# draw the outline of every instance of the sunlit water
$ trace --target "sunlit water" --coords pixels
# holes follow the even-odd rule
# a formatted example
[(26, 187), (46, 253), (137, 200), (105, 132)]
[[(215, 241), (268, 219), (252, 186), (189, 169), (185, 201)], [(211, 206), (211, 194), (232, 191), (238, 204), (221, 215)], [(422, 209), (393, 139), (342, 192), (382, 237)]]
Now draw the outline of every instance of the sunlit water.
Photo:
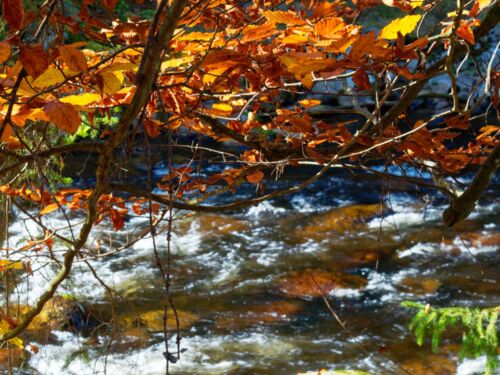
[[(498, 205), (490, 195), (456, 232), (441, 226), (440, 216), (447, 203), (443, 198), (391, 184), (389, 195), (380, 195), (383, 185), (365, 177), (356, 179), (334, 173), (323, 181), (297, 195), (270, 202), (230, 215), (177, 215), (172, 244), (172, 294), (177, 309), (197, 316), (180, 333), (183, 352), (177, 362), (168, 366), (172, 374), (290, 374), (321, 369), (355, 369), (377, 374), (401, 374), (404, 368), (409, 374), (476, 374), (484, 370), (484, 358), (465, 361), (457, 366), (457, 345), (461, 336), (454, 334), (444, 340), (442, 352), (431, 354), (429, 344), (419, 349), (407, 327), (413, 312), (399, 306), (403, 300), (421, 301), (436, 306), (495, 306), (500, 304), (500, 291), (498, 287), (499, 243)], [(165, 374), (165, 350), (162, 331), (145, 332), (121, 331), (106, 352), (109, 336), (100, 331), (97, 338), (87, 338), (62, 331), (54, 331), (49, 341), (37, 344), (40, 350), (24, 367), (24, 373), (55, 374), (151, 374)], [(115, 297), (117, 312), (162, 310), (164, 298), (163, 285), (154, 257), (151, 237), (145, 237), (124, 251), (91, 262), (101, 279), (121, 295)], [(342, 329), (321, 298), (289, 296), (280, 287), (280, 280), (291, 272), (304, 270), (341, 272), (366, 278), (365, 288), (339, 288), (326, 295), (334, 311), (346, 325), (348, 332)], [(105, 290), (83, 262), (77, 262), (71, 278), (58, 293), (70, 295), (93, 306), (96, 312), (109, 316), (110, 306)], [(336, 230), (315, 232), (315, 226), (336, 209), (354, 204), (378, 204), (385, 206), (383, 214), (358, 218)], [(20, 304), (33, 303), (57, 268), (47, 256), (31, 263), (35, 275), (26, 277), (14, 294), (21, 296)], [(90, 236), (96, 242), (100, 238), (103, 251), (112, 250), (148, 224), (147, 218), (133, 217), (119, 234), (103, 223)], [(37, 233), (36, 226), (19, 213), (10, 230), (10, 245), (14, 247), (28, 237)], [(167, 236), (164, 230), (155, 239), (158, 250), (165, 262)], [(44, 220), (53, 228), (64, 227), (67, 223), (61, 215)], [(169, 341), (170, 351), (176, 350), (174, 334)]]

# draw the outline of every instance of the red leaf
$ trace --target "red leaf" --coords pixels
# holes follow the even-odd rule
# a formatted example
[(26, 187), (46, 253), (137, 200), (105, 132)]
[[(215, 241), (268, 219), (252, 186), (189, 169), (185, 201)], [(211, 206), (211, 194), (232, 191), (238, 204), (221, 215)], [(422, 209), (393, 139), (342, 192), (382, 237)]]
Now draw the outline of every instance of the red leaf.
[(19, 30), (22, 26), (24, 15), (24, 9), (22, 4), (22, 0), (2, 0), (2, 11), (3, 17), (6, 21), (10, 29), (15, 30)]
[(24, 45), (20, 45), (20, 59), (23, 66), (31, 77), (35, 79), (39, 76), (48, 68), (49, 64), (49, 58), (48, 54), (44, 51), (41, 45), (32, 45), (28, 46)]
[(103, 5), (110, 10), (113, 10), (115, 7), (118, 1), (119, 0), (103, 0)]
[(359, 90), (365, 90), (369, 91), (371, 90), (371, 86), (370, 84), (368, 75), (365, 70), (361, 69), (356, 72), (353, 76), (353, 82), (357, 85)]

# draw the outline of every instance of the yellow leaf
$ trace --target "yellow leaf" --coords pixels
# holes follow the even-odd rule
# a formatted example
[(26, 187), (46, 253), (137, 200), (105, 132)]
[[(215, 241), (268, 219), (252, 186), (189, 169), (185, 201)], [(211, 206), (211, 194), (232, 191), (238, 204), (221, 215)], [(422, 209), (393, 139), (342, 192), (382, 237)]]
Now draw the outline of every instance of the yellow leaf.
[(6, 259), (0, 259), (0, 270), (11, 269), (24, 269), (24, 266), (22, 262), (18, 261), (14, 261)]
[(71, 95), (64, 97), (60, 99), (60, 102), (75, 105), (84, 106), (89, 104), (100, 99), (102, 97), (98, 94), (92, 93), (85, 93), (83, 94)]
[(120, 90), (122, 81), (117, 73), (119, 73), (120, 72), (110, 71), (105, 71), (101, 73), (100, 72), (99, 76), (102, 77), (103, 86), (102, 87), (102, 91), (107, 94), (112, 95), (116, 93)]
[(480, 11), (489, 6), (493, 1), (494, 0), (477, 0), (477, 1), (479, 5), (479, 9)]
[(224, 103), (217, 103), (212, 105), (212, 109), (214, 109), (225, 112), (232, 112), (232, 108), (233, 109), (231, 105)]
[[(3, 335), (10, 331), (11, 327), (9, 323), (4, 319), (0, 319), (0, 334)], [(12, 339), (7, 340), (9, 341), (8, 342), (22, 349), (24, 348), (24, 345), (22, 340), (16, 337)]]
[(193, 61), (194, 60), (194, 56), (187, 55), (182, 57), (169, 59), (169, 60), (162, 62), (161, 66), (161, 70), (165, 70), (173, 68), (175, 68)]
[(53, 203), (46, 206), (40, 211), (39, 215), (44, 215), (54, 211), (58, 209), (59, 207), (59, 205), (57, 203)]
[(414, 30), (422, 16), (420, 15), (409, 15), (402, 18), (397, 19), (393, 21), (382, 29), (380, 35), (380, 39), (384, 39), (393, 40), (397, 39), (398, 32), (402, 34), (402, 35), (406, 35), (410, 33)]
[(31, 83), (32, 86), (38, 88), (45, 88), (64, 82), (65, 78), (64, 74), (56, 67), (50, 67), (34, 80)]
[(138, 66), (135, 64), (127, 61), (123, 62), (124, 61), (120, 62), (119, 61), (114, 63), (107, 66), (100, 71), (103, 72), (114, 72), (118, 71), (121, 72), (125, 71), (132, 70), (132, 71), (137, 70)]
[(190, 32), (178, 38), (177, 39), (177, 40), (184, 41), (210, 41), (214, 37), (214, 33), (208, 32)]

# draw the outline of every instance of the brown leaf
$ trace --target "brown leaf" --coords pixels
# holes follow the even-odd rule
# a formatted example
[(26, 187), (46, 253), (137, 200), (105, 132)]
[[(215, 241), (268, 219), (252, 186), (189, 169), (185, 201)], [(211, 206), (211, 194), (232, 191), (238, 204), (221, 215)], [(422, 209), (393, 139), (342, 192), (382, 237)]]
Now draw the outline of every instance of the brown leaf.
[(19, 30), (22, 26), (24, 15), (24, 9), (22, 4), (22, 0), (2, 0), (2, 11), (3, 17), (6, 21), (10, 29), (15, 30)]
[(113, 10), (115, 7), (118, 1), (119, 0), (103, 0), (103, 5), (110, 10)]
[(63, 61), (68, 67), (71, 70), (77, 72), (87, 72), (87, 64), (85, 56), (82, 52), (75, 48), (70, 46), (62, 46), (58, 48), (60, 56)]
[(6, 62), (9, 58), (11, 54), (11, 48), (9, 43), (5, 41), (1, 41), (3, 42), (0, 42), (0, 64), (2, 64)]
[(31, 77), (35, 79), (39, 76), (48, 68), (49, 64), (49, 56), (44, 50), (41, 45), (32, 45), (28, 46), (24, 45), (20, 45), (20, 59), (23, 66)]
[(44, 105), (43, 109), (46, 114), (50, 120), (52, 122), (59, 128), (69, 133), (74, 134), (80, 125), (81, 121), (78, 111), (70, 104), (62, 103), (58, 101), (53, 101)]
[(356, 72), (353, 76), (353, 81), (357, 86), (359, 90), (365, 90), (369, 91), (371, 90), (371, 86), (370, 84), (368, 75), (365, 70), (361, 69)]

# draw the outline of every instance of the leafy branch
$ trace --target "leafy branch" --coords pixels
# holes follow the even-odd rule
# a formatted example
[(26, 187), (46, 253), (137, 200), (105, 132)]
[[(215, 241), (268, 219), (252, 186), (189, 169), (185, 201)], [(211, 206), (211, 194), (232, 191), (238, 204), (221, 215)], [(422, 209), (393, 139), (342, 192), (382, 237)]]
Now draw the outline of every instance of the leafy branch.
[(463, 327), (462, 346), (459, 356), (460, 362), (466, 357), (476, 358), (485, 354), (487, 358), (485, 375), (491, 375), (498, 365), (497, 352), (498, 343), (497, 330), (497, 320), (500, 310), (500, 306), (484, 309), (460, 307), (432, 308), (428, 305), (409, 301), (405, 301), (401, 303), (403, 307), (418, 309), (409, 326), (410, 330), (415, 334), (418, 346), (422, 346), (426, 337), (430, 336), (431, 340), (431, 351), (436, 352), (439, 346), (442, 335), (449, 327), (454, 327), (459, 325)]

